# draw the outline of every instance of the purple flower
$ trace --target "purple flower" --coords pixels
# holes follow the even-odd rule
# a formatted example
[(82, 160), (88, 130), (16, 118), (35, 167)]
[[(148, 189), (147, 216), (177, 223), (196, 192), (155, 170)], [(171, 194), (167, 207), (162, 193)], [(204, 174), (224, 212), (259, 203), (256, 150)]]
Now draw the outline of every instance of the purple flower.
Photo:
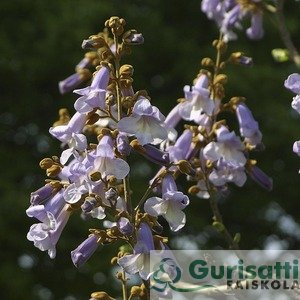
[(197, 80), (195, 84), (190, 91), (190, 86), (185, 86), (184, 89), (186, 101), (181, 103), (179, 107), (179, 113), (184, 120), (193, 121), (198, 124), (205, 126), (207, 121), (207, 116), (211, 116), (213, 113), (215, 108), (215, 104), (213, 100), (209, 98), (211, 92), (207, 88), (208, 80), (206, 75), (201, 75)]
[(217, 23), (221, 20), (223, 16), (221, 0), (203, 0), (201, 3), (201, 10), (206, 14), (209, 19), (214, 19)]
[(268, 176), (258, 167), (254, 165), (255, 166), (252, 166), (250, 173), (249, 172), (251, 178), (257, 183), (264, 188), (269, 191), (271, 191), (273, 188), (273, 179)]
[(113, 175), (118, 179), (122, 179), (126, 177), (130, 170), (130, 168), (126, 161), (122, 159), (115, 157), (112, 145), (113, 144), (112, 137), (104, 136), (99, 143), (97, 147), (96, 157), (94, 163), (94, 170), (100, 172), (103, 178), (108, 175)]
[(170, 154), (170, 160), (173, 162), (177, 162), (180, 160), (188, 159), (187, 158), (187, 154), (188, 154), (191, 147), (193, 134), (192, 133), (190, 130), (186, 129), (178, 139), (174, 145), (169, 147), (168, 150)]
[(80, 74), (78, 73), (74, 73), (74, 74), (59, 82), (59, 90), (61, 94), (64, 94), (69, 92), (73, 90), (78, 86), (85, 81), (84, 77)]
[(170, 162), (169, 153), (161, 150), (150, 144), (146, 144), (143, 146), (139, 145), (135, 139), (131, 144), (134, 150), (146, 158), (150, 161), (160, 165), (166, 166), (170, 164)]
[(64, 196), (65, 201), (70, 204), (75, 204), (81, 199), (82, 195), (89, 192), (89, 185), (84, 181), (83, 183), (79, 182), (73, 183), (71, 184), (65, 189), (63, 194)]
[(235, 183), (236, 185), (240, 187), (244, 185), (247, 179), (247, 176), (246, 176), (244, 167), (233, 167), (223, 163), (222, 160), (218, 162), (216, 169), (215, 169), (211, 172), (209, 176), (209, 180), (213, 183), (213, 185), (218, 187), (221, 186), (225, 185), (226, 183), (231, 182)]
[(61, 211), (65, 204), (65, 201), (63, 195), (63, 191), (61, 190), (44, 204), (36, 205), (32, 205), (26, 210), (26, 214), (30, 217), (34, 217), (40, 221), (45, 223), (48, 217), (48, 212), (49, 212), (56, 218)]
[(122, 217), (118, 220), (117, 225), (117, 226), (120, 232), (124, 235), (130, 235), (133, 231), (133, 226), (127, 218), (123, 217)]
[(75, 69), (78, 70), (87, 68), (91, 66), (91, 59), (87, 57), (85, 57), (76, 65)]
[(99, 245), (97, 242), (98, 238), (95, 234), (91, 234), (88, 238), (81, 243), (76, 249), (71, 252), (71, 258), (73, 262), (74, 265), (78, 268), (79, 268), (86, 263), (86, 262), (93, 254), (97, 249)]
[(77, 99), (74, 105), (75, 108), (78, 112), (83, 114), (91, 111), (95, 108), (105, 109), (106, 90), (109, 80), (109, 68), (102, 66), (100, 70), (96, 74), (90, 86), (78, 90), (74, 90), (74, 93), (81, 95), (81, 97)]
[(246, 138), (246, 142), (248, 142), (252, 145), (256, 145), (261, 143), (262, 135), (259, 129), (258, 123), (253, 117), (252, 113), (249, 109), (245, 104), (239, 104), (238, 106), (237, 104), (236, 112), (240, 128), (240, 132), (242, 136)]
[(139, 273), (140, 277), (145, 280), (148, 280), (151, 274), (150, 275), (149, 255), (150, 251), (155, 249), (154, 246), (153, 238), (151, 230), (148, 224), (142, 222), (139, 229), (137, 233), (137, 242), (134, 248), (134, 254), (124, 256), (118, 260), (118, 264), (129, 274), (134, 274)]
[(51, 135), (59, 140), (64, 143), (68, 143), (72, 140), (72, 136), (74, 133), (76, 134), (81, 132), (86, 122), (87, 117), (77, 112), (72, 117), (67, 125), (63, 125), (52, 127), (49, 130), (49, 131)]
[(46, 184), (46, 185), (42, 187), (36, 191), (31, 193), (31, 197), (30, 201), (32, 205), (36, 205), (41, 204), (51, 197), (55, 192), (56, 191), (54, 187), (50, 184)]
[(246, 162), (246, 158), (243, 152), (244, 146), (240, 140), (240, 138), (236, 136), (234, 132), (230, 132), (225, 126), (221, 126), (220, 128), (216, 130), (217, 142), (210, 142), (203, 150), (204, 158), (210, 160), (214, 162), (219, 160), (222, 158), (223, 162), (233, 167), (243, 167)]
[(297, 96), (293, 97), (293, 100), (291, 104), (292, 108), (298, 112), (300, 115), (300, 95), (295, 95)]
[(247, 37), (253, 40), (258, 40), (262, 38), (264, 34), (264, 31), (262, 26), (263, 16), (261, 12), (257, 12), (257, 13), (252, 14), (251, 19), (251, 27), (246, 30)]
[(93, 197), (86, 197), (84, 202), (81, 206), (82, 211), (85, 213), (90, 213), (97, 205), (97, 200)]
[(123, 133), (119, 133), (116, 140), (117, 146), (118, 151), (123, 155), (128, 156), (130, 154), (131, 150), (131, 146), (129, 145), (129, 141), (127, 136)]
[(167, 131), (165, 128), (163, 123), (166, 118), (162, 115), (157, 107), (151, 105), (149, 100), (143, 97), (139, 97), (139, 100), (134, 104), (132, 115), (124, 118), (119, 121), (118, 126), (119, 131), (126, 133), (130, 135), (135, 135), (141, 145), (152, 143), (156, 144), (159, 143), (167, 138)]
[(293, 145), (293, 152), (297, 154), (299, 157), (300, 155), (300, 141), (296, 141)]
[(31, 226), (27, 236), (28, 241), (33, 241), (35, 247), (36, 247), (42, 251), (48, 251), (50, 258), (55, 258), (56, 254), (56, 245), (65, 226), (68, 220), (71, 212), (67, 210), (67, 207), (65, 207), (56, 219), (51, 212), (47, 212), (47, 219), (45, 219), (43, 223), (38, 223)]
[(287, 79), (285, 80), (284, 85), (286, 88), (297, 94), (300, 94), (300, 74), (296, 73), (292, 73), (294, 74), (289, 75)]
[(164, 177), (162, 184), (162, 198), (156, 197), (152, 197), (147, 200), (144, 205), (144, 209), (146, 213), (155, 217), (162, 215), (168, 222), (172, 231), (177, 231), (181, 229), (185, 225), (186, 221), (186, 216), (182, 211), (189, 203), (189, 198), (181, 192), (177, 191), (176, 184), (172, 175), (169, 174)]

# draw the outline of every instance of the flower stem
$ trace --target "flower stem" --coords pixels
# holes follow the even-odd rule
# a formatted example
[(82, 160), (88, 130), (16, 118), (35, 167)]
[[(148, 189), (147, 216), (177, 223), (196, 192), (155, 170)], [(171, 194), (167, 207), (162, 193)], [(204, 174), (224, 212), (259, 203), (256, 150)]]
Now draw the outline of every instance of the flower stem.
[(121, 278), (122, 286), (122, 290), (123, 300), (128, 300), (127, 285), (127, 281), (124, 269), (122, 272), (122, 280)]
[(134, 211), (137, 213), (140, 209), (140, 208), (145, 201), (152, 190), (153, 186), (152, 188), (152, 185), (148, 186), (148, 187), (144, 194), (140, 200), (138, 204), (135, 208)]
[(118, 48), (119, 44), (118, 43), (118, 39), (116, 35), (114, 35), (114, 42), (116, 51), (115, 56), (115, 67), (116, 85), (116, 92), (117, 104), (118, 122), (122, 117), (122, 106), (120, 93), (119, 82), (120, 72), (119, 74), (120, 66), (120, 58), (118, 52)]
[(223, 219), (217, 203), (216, 193), (210, 193), (210, 203), (211, 209), (213, 213), (213, 219), (214, 221), (219, 223), (222, 224), (223, 228), (222, 228), (221, 232), (224, 236), (230, 248), (231, 249), (235, 250), (239, 250), (239, 246), (234, 240), (230, 233), (227, 229), (223, 222)]
[[(118, 51), (118, 46), (119, 46), (117, 37), (114, 33), (114, 41), (116, 50), (115, 57), (115, 69), (116, 85), (117, 115), (117, 121), (120, 121), (122, 117), (122, 106), (120, 89), (119, 85), (120, 73), (120, 59)], [(129, 214), (133, 213), (132, 212), (132, 208), (130, 196), (129, 178), (128, 174), (123, 180), (124, 192), (124, 198)]]
[(278, 29), (282, 40), (284, 44), (288, 50), (290, 54), (290, 56), (297, 67), (300, 68), (300, 55), (293, 42), (291, 38), (291, 36), (286, 24), (286, 20), (283, 11), (284, 4), (285, 0), (277, 0), (276, 12), (278, 23)]

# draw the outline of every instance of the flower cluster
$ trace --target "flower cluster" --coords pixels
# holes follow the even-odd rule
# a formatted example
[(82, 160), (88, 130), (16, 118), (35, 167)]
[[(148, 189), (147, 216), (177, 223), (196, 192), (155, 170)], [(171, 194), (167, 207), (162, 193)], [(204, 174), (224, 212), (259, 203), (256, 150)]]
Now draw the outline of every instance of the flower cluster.
[(234, 30), (237, 29), (242, 29), (242, 20), (250, 16), (251, 20), (251, 26), (246, 29), (246, 33), (247, 37), (253, 40), (257, 40), (263, 38), (264, 32), (262, 25), (263, 21), (263, 15), (265, 8), (265, 6), (262, 0), (202, 0), (201, 5), (202, 11), (206, 14), (208, 18), (214, 20), (217, 24), (226, 41), (237, 39), (237, 35)]
[[(149, 254), (151, 250), (167, 249), (167, 238), (160, 235), (164, 229), (160, 223), (163, 217), (171, 231), (176, 232), (183, 228), (187, 222), (185, 211), (190, 201), (189, 197), (177, 188), (176, 179), (184, 176), (191, 185), (188, 193), (204, 199), (213, 198), (217, 194), (224, 194), (228, 189), (228, 184), (232, 183), (240, 187), (244, 185), (247, 179), (247, 174), (267, 190), (272, 189), (272, 180), (260, 169), (256, 166), (256, 161), (250, 157), (253, 150), (258, 151), (263, 149), (262, 136), (257, 122), (242, 97), (233, 97), (227, 100), (224, 93), (227, 76), (221, 72), (228, 63), (236, 63), (247, 66), (253, 61), (238, 52), (230, 54), (226, 59), (226, 43), (223, 38), (212, 42), (217, 52), (217, 59), (205, 58), (201, 64), (208, 69), (202, 69), (195, 80), (193, 86), (184, 86), (184, 96), (166, 117), (151, 103), (148, 95), (144, 90), (134, 91), (132, 84), (134, 68), (128, 64), (121, 65), (121, 58), (130, 52), (130, 47), (143, 43), (143, 36), (135, 30), (124, 31), (125, 21), (117, 17), (112, 17), (104, 23), (106, 27), (104, 31), (83, 41), (82, 48), (91, 50), (77, 67), (78, 72), (59, 84), (61, 92), (73, 91), (78, 97), (74, 104), (75, 113), (71, 117), (67, 109), (59, 110), (59, 118), (49, 130), (50, 134), (61, 142), (63, 150), (59, 157), (44, 158), (40, 163), (40, 167), (45, 170), (48, 177), (44, 186), (31, 194), (31, 205), (26, 211), (28, 216), (36, 218), (39, 222), (31, 226), (27, 236), (39, 250), (48, 251), (49, 257), (54, 258), (56, 254), (56, 245), (71, 215), (78, 210), (84, 219), (95, 218), (99, 220), (99, 228), (90, 229), (90, 235), (70, 254), (75, 267), (81, 267), (101, 245), (107, 245), (121, 241), (127, 245), (126, 251), (122, 249), (112, 261), (116, 263), (128, 274), (138, 274), (144, 280), (149, 280)], [(132, 152), (136, 152), (158, 167), (157, 175), (149, 179), (149, 186), (140, 200), (133, 203), (136, 197), (130, 189), (129, 176), (131, 169), (127, 161)], [(240, 136), (230, 129), (224, 116), (228, 113), (233, 113), (239, 125)], [(75, 89), (80, 83), (91, 78), (89, 85), (80, 89)], [(140, 294), (145, 293), (145, 284), (138, 288)], [(118, 278), (124, 283), (127, 279), (121, 274)], [(185, 122), (184, 129), (180, 135), (180, 125)], [(79, 75), (90, 74), (90, 78)], [(92, 67), (96, 70), (92, 76)]]
[[(300, 114), (300, 74), (296, 73), (292, 73), (294, 74), (289, 75), (287, 79), (285, 80), (284, 85), (284, 86), (295, 94), (297, 95), (293, 98), (293, 100), (291, 104), (292, 108)], [(296, 141), (293, 146), (293, 150), (299, 157), (300, 155), (300, 141)]]

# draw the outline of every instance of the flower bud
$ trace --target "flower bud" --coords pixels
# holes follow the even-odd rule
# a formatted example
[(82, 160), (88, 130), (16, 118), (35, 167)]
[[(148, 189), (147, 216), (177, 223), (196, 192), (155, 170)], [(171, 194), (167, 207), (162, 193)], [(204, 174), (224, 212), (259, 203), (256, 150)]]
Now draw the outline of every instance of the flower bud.
[(131, 291), (131, 295), (134, 296), (139, 296), (141, 294), (142, 290), (142, 288), (138, 286), (132, 286)]
[(61, 172), (61, 168), (60, 166), (55, 164), (54, 166), (53, 164), (50, 168), (49, 167), (46, 171), (47, 176), (50, 177), (55, 177)]
[(97, 36), (98, 35), (94, 35), (90, 37), (86, 40), (83, 40), (82, 45), (82, 49), (97, 49), (102, 47), (106, 45), (107, 45), (103, 37)]
[(199, 191), (200, 193), (200, 189), (197, 185), (193, 185), (195, 186), (191, 186), (188, 190), (188, 193), (194, 195), (196, 195)]
[(120, 75), (131, 76), (133, 75), (134, 69), (132, 65), (126, 64), (124, 66), (123, 64), (120, 68)]
[(214, 62), (211, 58), (205, 57), (207, 58), (203, 58), (201, 62), (202, 66), (207, 67), (212, 67), (214, 66)]
[(105, 292), (101, 291), (99, 292), (93, 292), (91, 295), (91, 299), (89, 300), (113, 300), (115, 299), (111, 297)]
[(180, 171), (181, 172), (185, 174), (188, 174), (195, 173), (195, 170), (194, 170), (189, 162), (185, 160), (182, 160), (178, 161), (178, 167)]
[(52, 167), (52, 166), (54, 163), (52, 159), (50, 158), (45, 158), (41, 160), (39, 164), (39, 167), (40, 165), (41, 169), (46, 170), (51, 167)]
[(125, 32), (123, 36), (123, 41), (125, 44), (134, 45), (139, 45), (144, 43), (144, 39), (142, 34), (137, 32), (136, 30), (130, 30), (126, 32)]

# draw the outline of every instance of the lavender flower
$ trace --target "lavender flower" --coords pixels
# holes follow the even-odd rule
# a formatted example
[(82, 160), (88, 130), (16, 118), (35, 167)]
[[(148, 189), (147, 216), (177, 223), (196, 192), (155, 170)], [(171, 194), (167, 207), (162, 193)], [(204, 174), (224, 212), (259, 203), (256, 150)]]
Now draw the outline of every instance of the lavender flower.
[(51, 212), (47, 212), (47, 219), (45, 219), (43, 223), (38, 223), (31, 226), (26, 238), (30, 241), (33, 241), (35, 247), (36, 247), (42, 251), (48, 251), (49, 257), (53, 259), (56, 255), (56, 245), (65, 226), (68, 220), (70, 215), (70, 211), (65, 207), (56, 219)]
[(148, 224), (142, 222), (137, 233), (137, 242), (134, 248), (134, 254), (124, 256), (118, 260), (118, 264), (129, 274), (134, 274), (139, 273), (140, 277), (145, 280), (148, 280), (151, 274), (150, 275), (149, 255), (150, 251), (155, 249), (151, 230)]
[(168, 150), (170, 154), (170, 160), (173, 162), (177, 162), (180, 160), (182, 160), (187, 159), (187, 155), (189, 152), (190, 147), (191, 149), (192, 139), (193, 133), (188, 129), (184, 131), (180, 137), (179, 137), (174, 145), (169, 147)]
[(130, 168), (128, 164), (122, 159), (115, 157), (112, 146), (113, 141), (110, 137), (104, 136), (99, 143), (97, 147), (97, 152), (96, 157), (94, 163), (94, 170), (100, 172), (103, 178), (108, 175), (113, 175), (118, 179), (122, 179), (126, 177), (129, 172)]
[(50, 184), (46, 184), (46, 185), (42, 187), (36, 191), (31, 193), (31, 197), (30, 201), (32, 205), (36, 205), (41, 204), (51, 197), (55, 191), (54, 187)]
[(74, 265), (78, 268), (79, 268), (85, 264), (88, 259), (92, 256), (97, 249), (99, 245), (97, 242), (98, 241), (98, 237), (94, 234), (92, 234), (85, 240), (74, 250), (71, 253), (71, 258)]
[(218, 187), (223, 186), (228, 182), (232, 182), (236, 184), (236, 185), (240, 187), (244, 185), (247, 179), (247, 176), (246, 176), (244, 167), (233, 167), (224, 163), (221, 159), (218, 163), (215, 169), (211, 172), (209, 176), (209, 180), (213, 183), (213, 185)]
[(78, 112), (83, 114), (91, 111), (95, 108), (105, 109), (106, 90), (109, 80), (109, 69), (103, 66), (96, 74), (90, 86), (78, 90), (74, 90), (74, 93), (81, 95), (77, 100), (74, 105), (75, 108)]
[(262, 26), (263, 16), (261, 12), (256, 13), (252, 14), (251, 19), (251, 27), (246, 30), (246, 33), (249, 38), (253, 40), (257, 40), (261, 39), (264, 35), (264, 31)]
[(254, 165), (254, 166), (251, 167), (250, 176), (254, 181), (264, 188), (269, 191), (271, 191), (273, 187), (273, 180), (269, 177), (258, 167)]
[(164, 177), (162, 184), (162, 198), (156, 197), (152, 197), (147, 200), (144, 205), (144, 210), (149, 214), (156, 217), (162, 215), (168, 222), (172, 231), (177, 231), (184, 227), (186, 220), (185, 214), (181, 211), (189, 204), (189, 198), (181, 192), (177, 190), (176, 184), (172, 175), (169, 174)]
[(291, 90), (292, 92), (296, 94), (300, 94), (300, 74), (296, 73), (292, 73), (294, 74), (289, 75), (287, 79), (285, 80), (284, 85), (287, 89)]
[(216, 130), (217, 142), (210, 142), (203, 150), (204, 158), (210, 160), (214, 162), (219, 160), (222, 158), (223, 162), (230, 166), (235, 167), (243, 167), (247, 161), (243, 152), (244, 146), (240, 140), (235, 134), (234, 132), (230, 132), (225, 126), (221, 126), (220, 128)]
[[(298, 112), (300, 115), (300, 74), (296, 73), (292, 73), (294, 74), (289, 75), (287, 79), (285, 80), (284, 85), (286, 88), (297, 94), (294, 98), (293, 96), (293, 100), (291, 104), (292, 108)], [(300, 141), (296, 141), (293, 145), (293, 152), (300, 156)]]
[(253, 117), (252, 113), (249, 109), (245, 104), (238, 104), (236, 110), (237, 117), (239, 123), (241, 136), (245, 137), (245, 141), (252, 145), (256, 145), (261, 143), (262, 137), (262, 135), (259, 129), (258, 123)]
[(149, 100), (143, 97), (139, 97), (139, 100), (134, 104), (132, 115), (124, 118), (119, 121), (118, 126), (119, 131), (126, 133), (129, 135), (135, 135), (141, 145), (144, 145), (150, 143), (159, 143), (167, 138), (167, 131), (165, 128), (163, 123), (166, 118), (162, 115), (157, 107), (151, 105)]
[(40, 221), (43, 222), (47, 222), (48, 217), (48, 213), (50, 213), (56, 218), (61, 211), (65, 204), (65, 200), (63, 196), (63, 191), (61, 190), (44, 204), (35, 205), (31, 205), (26, 211), (26, 214), (30, 217), (34, 217)]
[[(223, 34), (223, 37), (225, 41), (233, 40), (237, 38), (237, 34), (233, 31), (236, 29), (242, 29), (241, 21), (250, 15), (251, 18), (251, 26), (246, 30), (246, 34), (249, 39), (257, 40), (263, 38), (264, 32), (262, 26), (262, 17), (263, 15), (259, 3), (262, 0), (252, 1), (250, 6), (247, 2), (238, 1), (234, 0), (202, 0), (201, 6), (201, 10), (206, 14), (208, 18), (214, 20), (217, 24)], [(257, 2), (256, 9), (253, 9), (253, 4), (254, 6)]]
[(128, 235), (132, 234), (133, 230), (133, 226), (127, 218), (123, 217), (122, 217), (118, 220), (117, 225), (117, 226), (120, 232), (124, 235)]
[(295, 95), (297, 96), (293, 97), (293, 100), (291, 104), (292, 108), (298, 112), (300, 115), (300, 95)]
[(200, 125), (206, 125), (207, 116), (211, 116), (213, 113), (215, 108), (215, 104), (213, 100), (209, 98), (210, 92), (207, 88), (207, 75), (201, 75), (197, 80), (195, 86), (194, 85), (190, 91), (190, 86), (185, 86), (184, 90), (185, 94), (186, 101), (180, 104), (179, 109), (179, 113), (184, 120), (194, 121), (196, 123)]
[(74, 73), (65, 79), (59, 82), (59, 90), (61, 94), (64, 94), (69, 92), (73, 90), (78, 86), (85, 81), (84, 77), (79, 73)]

